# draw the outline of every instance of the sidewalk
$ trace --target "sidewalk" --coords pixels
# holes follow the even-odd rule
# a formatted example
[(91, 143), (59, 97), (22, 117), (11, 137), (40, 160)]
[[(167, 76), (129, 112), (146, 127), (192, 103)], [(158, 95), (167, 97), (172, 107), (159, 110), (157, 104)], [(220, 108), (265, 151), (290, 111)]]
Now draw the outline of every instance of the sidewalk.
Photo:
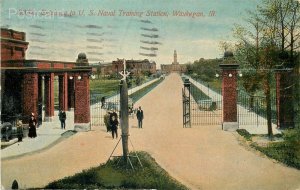
[(52, 122), (43, 122), (42, 125), (37, 128), (37, 137), (35, 138), (24, 137), (22, 142), (17, 142), (14, 144), (1, 150), (1, 159), (6, 159), (24, 155), (38, 151), (48, 147), (57, 142), (62, 138), (71, 134), (73, 133), (69, 132), (74, 129), (74, 113), (75, 112), (71, 111), (66, 112), (67, 116), (66, 125), (66, 129), (62, 130), (60, 126), (60, 122), (58, 118), (58, 111), (55, 111), (55, 115)]
[[(58, 116), (58, 111), (55, 111), (54, 116), (52, 122), (43, 122), (41, 126), (37, 130), (37, 138), (28, 138), (30, 137), (23, 138), (23, 142), (17, 142), (1, 150), (1, 158), (2, 160), (6, 159), (10, 159), (16, 157), (33, 153), (44, 149), (50, 147), (58, 142), (64, 138), (68, 137), (70, 135), (74, 134), (73, 129), (74, 131), (74, 111), (67, 111), (66, 129), (62, 130), (60, 126), (60, 122)], [(149, 85), (158, 80), (159, 78), (152, 80), (134, 88), (128, 90), (129, 95), (143, 88), (144, 87)], [(91, 117), (95, 114), (100, 114), (93, 109), (97, 108), (98, 104), (93, 104), (95, 105), (91, 105)], [(119, 101), (119, 94), (117, 94), (106, 101)], [(105, 112), (103, 110), (103, 115)]]

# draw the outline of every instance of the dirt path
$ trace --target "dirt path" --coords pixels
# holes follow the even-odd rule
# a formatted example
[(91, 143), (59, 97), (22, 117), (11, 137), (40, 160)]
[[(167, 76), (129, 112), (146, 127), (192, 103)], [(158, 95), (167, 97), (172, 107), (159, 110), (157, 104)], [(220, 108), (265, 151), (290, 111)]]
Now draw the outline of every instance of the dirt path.
[[(148, 95), (136, 104), (141, 105), (145, 113), (144, 129), (140, 130), (135, 128), (131, 129), (132, 138), (137, 149), (142, 149), (151, 153), (161, 165), (175, 177), (186, 183), (193, 189), (249, 189), (281, 189), (293, 189), (300, 188), (300, 171), (295, 169), (288, 168), (252, 152), (239, 145), (233, 133), (222, 131), (220, 126), (196, 126), (192, 128), (182, 128), (182, 114), (181, 91), (182, 85), (178, 85), (181, 81), (179, 75), (174, 74), (166, 78), (165, 82), (160, 85)], [(134, 125), (137, 125), (135, 121)]]
[[(136, 120), (131, 119), (130, 126), (131, 139), (136, 149), (148, 151), (156, 160), (160, 164), (173, 176), (187, 185), (192, 189), (292, 189), (300, 188), (300, 171), (283, 166), (268, 159), (260, 156), (240, 146), (232, 133), (222, 131), (219, 126), (200, 126), (187, 129), (182, 129), (181, 80), (177, 74), (172, 74), (162, 83), (139, 102), (135, 106), (141, 105), (144, 111), (145, 117), (143, 129), (138, 129)], [(38, 154), (25, 156), (18, 159), (6, 160), (2, 162), (2, 182), (4, 187), (10, 187), (13, 179), (17, 179), (21, 187), (41, 187), (52, 181), (75, 173), (93, 166), (96, 166), (106, 161), (117, 141), (111, 139), (110, 135), (103, 130), (97, 129), (90, 132), (76, 134), (63, 142), (50, 149)]]

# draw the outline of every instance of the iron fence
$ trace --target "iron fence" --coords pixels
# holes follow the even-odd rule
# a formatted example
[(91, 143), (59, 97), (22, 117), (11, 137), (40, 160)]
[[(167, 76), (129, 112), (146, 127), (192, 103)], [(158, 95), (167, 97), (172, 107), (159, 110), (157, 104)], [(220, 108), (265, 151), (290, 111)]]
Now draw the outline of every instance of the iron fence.
[[(248, 94), (244, 91), (242, 90), (238, 90), (238, 119), (239, 125), (257, 125), (255, 126), (267, 125), (267, 109), (266, 98), (263, 96), (252, 96)], [(276, 103), (276, 99), (275, 95), (271, 95), (271, 116), (272, 120), (271, 120), (273, 124), (277, 124)]]
[(114, 111), (118, 113), (119, 113), (120, 109), (119, 103), (119, 99), (118, 95), (113, 96), (107, 99), (103, 102), (100, 100), (104, 97), (103, 96), (95, 94), (94, 93), (91, 97), (91, 125), (94, 126), (104, 126), (104, 116), (107, 112), (108, 111)]

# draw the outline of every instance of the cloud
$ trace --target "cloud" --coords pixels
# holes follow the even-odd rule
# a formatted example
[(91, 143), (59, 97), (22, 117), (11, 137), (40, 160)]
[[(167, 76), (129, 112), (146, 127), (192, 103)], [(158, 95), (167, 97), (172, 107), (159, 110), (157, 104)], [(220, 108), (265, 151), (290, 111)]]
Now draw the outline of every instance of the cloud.
[(152, 22), (149, 20), (140, 20), (140, 22), (147, 23), (151, 24)]
[(113, 42), (120, 41), (117, 39), (108, 38), (109, 39), (105, 39), (105, 41)]
[(149, 47), (151, 48), (147, 47), (140, 46), (141, 49), (150, 50), (155, 51), (153, 50), (158, 50), (158, 48), (154, 47)]
[(156, 54), (149, 54), (143, 53), (139, 53), (139, 55), (150, 57), (156, 57), (158, 55)]
[(35, 42), (45, 43), (46, 41), (38, 39), (30, 39), (30, 41)]
[(38, 49), (43, 50), (47, 48), (40, 46), (33, 45), (29, 47), (33, 49)]
[(48, 54), (37, 52), (29, 52), (29, 54), (34, 55), (44, 56)]
[(92, 42), (100, 42), (100, 43), (104, 41), (103, 39), (97, 40), (99, 39), (93, 39), (89, 38), (85, 41)]
[(103, 61), (103, 59), (96, 58), (92, 57), (93, 58), (88, 58), (89, 62), (97, 62), (97, 63), (101, 61)]
[(102, 26), (94, 25), (86, 25), (83, 27), (87, 28), (98, 29), (102, 29)]
[(107, 27), (111, 29), (117, 29), (119, 27), (115, 26), (108, 25)]
[(154, 41), (148, 41), (140, 40), (140, 42), (147, 44), (153, 44), (151, 45), (155, 44), (153, 45), (158, 44), (162, 44), (160, 42)]
[(220, 40), (214, 39), (197, 39), (199, 40), (195, 40), (191, 41), (192, 44), (204, 46), (218, 46)]
[(103, 55), (103, 53), (99, 52), (87, 52), (87, 54), (96, 55)]
[(35, 36), (46, 36), (46, 34), (33, 32), (28, 33)]
[(156, 28), (146, 28), (142, 27), (139, 29), (143, 30), (157, 32), (155, 31), (160, 31)]
[(1, 28), (9, 28), (11, 26), (7, 24), (5, 25), (1, 25)]
[(104, 32), (100, 33), (91, 32), (87, 32), (86, 34), (92, 36), (103, 36), (105, 33)]
[(32, 28), (41, 29), (45, 29), (41, 26), (37, 25), (28, 25)]
[(141, 36), (151, 38), (159, 38), (159, 35), (153, 34), (141, 34)]
[(92, 46), (89, 45), (85, 46), (89, 49), (103, 49), (103, 47), (96, 46)]
[(105, 44), (102, 46), (107, 47), (119, 47), (117, 45), (109, 44)]

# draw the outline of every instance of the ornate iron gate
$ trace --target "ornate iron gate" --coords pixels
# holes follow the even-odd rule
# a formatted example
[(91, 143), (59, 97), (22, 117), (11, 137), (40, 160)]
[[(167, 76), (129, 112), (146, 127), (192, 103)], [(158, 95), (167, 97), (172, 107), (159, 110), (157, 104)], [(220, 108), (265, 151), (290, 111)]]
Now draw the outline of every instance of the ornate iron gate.
[(103, 96), (97, 95), (93, 94), (95, 95), (91, 95), (91, 108), (90, 106), (91, 112), (91, 123), (92, 127), (95, 126), (104, 126), (104, 116), (107, 112), (108, 111), (117, 111), (115, 112), (119, 113), (119, 99), (118, 95), (113, 96), (105, 100), (105, 102), (102, 102), (101, 100)]
[[(190, 125), (217, 125), (221, 124), (222, 120), (222, 103), (221, 88), (218, 93), (216, 90), (212, 90), (209, 86), (197, 81), (193, 79), (191, 79), (189, 87), (186, 87), (187, 84), (185, 79), (183, 94), (183, 115), (184, 127), (186, 127), (188, 120), (190, 123)], [(189, 101), (186, 100), (187, 94), (189, 94)], [(189, 90), (189, 93), (185, 92)]]

